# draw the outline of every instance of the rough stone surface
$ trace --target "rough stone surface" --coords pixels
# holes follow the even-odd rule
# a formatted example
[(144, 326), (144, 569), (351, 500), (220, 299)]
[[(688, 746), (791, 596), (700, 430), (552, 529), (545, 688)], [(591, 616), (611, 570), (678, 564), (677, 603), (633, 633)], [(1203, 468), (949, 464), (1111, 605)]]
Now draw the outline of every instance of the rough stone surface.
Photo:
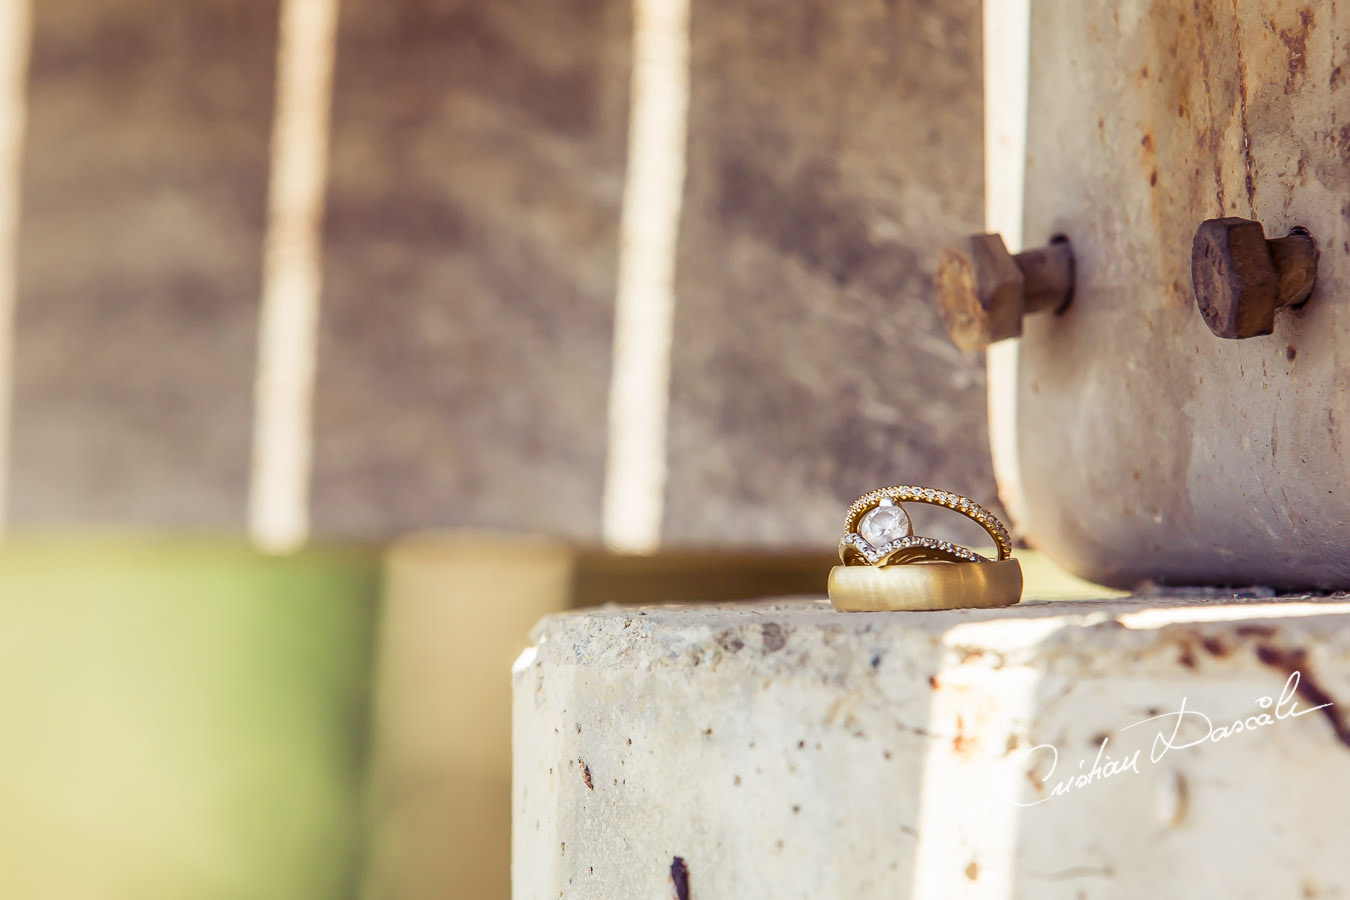
[(885, 4), (815, 0), (786, 7), (768, 0), (699, 0), (693, 4), (688, 173), (679, 249), (672, 385), (667, 533), (672, 540), (754, 539), (769, 544), (836, 541), (840, 504), (882, 484), (930, 483), (994, 503), (986, 430), (982, 365), (954, 348), (938, 323), (931, 276), (941, 246), (982, 226), (980, 3), (907, 0)]
[(380, 535), (415, 527), (469, 524), (520, 527), (566, 536), (598, 535), (605, 448), (605, 423), (627, 118), (629, 4), (622, 0), (479, 3), (462, 0), (418, 0), (409, 4), (356, 0), (341, 4), (315, 427), (314, 515), (317, 529), (329, 533)]
[[(1081, 576), (1127, 585), (1145, 577), (1177, 583), (1252, 583), (1343, 588), (1350, 584), (1350, 556), (1344, 553), (1350, 512), (1350, 369), (1344, 364), (1350, 323), (1350, 202), (1350, 5), (1270, 0), (1167, 0), (1125, 8), (1116, 3), (1033, 0), (1025, 243), (1031, 247), (1060, 232), (1072, 240), (1078, 276), (1072, 303), (1063, 315), (1029, 317), (1019, 353), (1017, 432), (1027, 510), (1020, 532)], [(1304, 225), (1321, 250), (1316, 288), (1303, 308), (1277, 313), (1274, 334), (1237, 341), (1215, 338), (1196, 309), (1190, 267), (1193, 235), (1202, 221), (1221, 215), (1255, 219), (1273, 239)]]
[(278, 10), (277, 0), (194, 0), (189, 4), (162, 0), (47, 0), (34, 4), (18, 255), (10, 518), (18, 525), (103, 524), (240, 528), (247, 503), (255, 346), (273, 98)]
[[(514, 671), (514, 900), (665, 898), (1048, 898), (1330, 897), (1350, 891), (1343, 850), (1350, 840), (1350, 810), (1336, 799), (1350, 790), (1350, 728), (1342, 702), (1350, 697), (1350, 597), (1240, 599), (1216, 597), (1034, 603), (1004, 610), (877, 614), (837, 614), (822, 601), (798, 600), (708, 608), (653, 607), (593, 610), (545, 619)], [(1055, 793), (1063, 781), (1139, 751), (1136, 768)], [(1264, 712), (1272, 723), (1193, 745), (1201, 712), (1221, 731)], [(1153, 760), (1160, 732), (1175, 745)], [(1281, 702), (1293, 671), (1302, 678)], [(1172, 737), (1182, 707), (1186, 726)]]

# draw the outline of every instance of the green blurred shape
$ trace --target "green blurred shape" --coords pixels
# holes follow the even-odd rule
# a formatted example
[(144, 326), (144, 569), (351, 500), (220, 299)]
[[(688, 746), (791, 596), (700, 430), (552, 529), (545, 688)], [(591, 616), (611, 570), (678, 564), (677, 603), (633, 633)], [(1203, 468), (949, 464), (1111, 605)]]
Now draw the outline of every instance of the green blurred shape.
[(265, 557), (242, 547), (166, 540), (19, 540), (0, 548), (0, 898), (194, 900), (253, 898), (320, 900), (353, 896), (360, 848), (360, 789), (365, 757), (378, 556), (362, 551), (312, 551), (286, 557)]

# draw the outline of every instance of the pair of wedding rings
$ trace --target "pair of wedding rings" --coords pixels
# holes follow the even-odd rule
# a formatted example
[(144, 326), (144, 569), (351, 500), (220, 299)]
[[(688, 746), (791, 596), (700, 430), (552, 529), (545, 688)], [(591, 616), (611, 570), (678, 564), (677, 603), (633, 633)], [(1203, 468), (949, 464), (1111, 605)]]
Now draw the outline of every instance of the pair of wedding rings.
[[(842, 611), (921, 610), (1008, 606), (1020, 601), (1023, 583), (1019, 562), (1011, 557), (1012, 545), (1007, 530), (992, 513), (967, 498), (950, 492), (915, 486), (894, 486), (871, 491), (854, 502), (848, 511), (839, 550), (841, 564), (831, 571), (828, 590), (833, 607)], [(997, 549), (993, 560), (949, 541), (914, 535), (905, 502), (934, 505), (958, 512), (980, 525), (993, 539)]]

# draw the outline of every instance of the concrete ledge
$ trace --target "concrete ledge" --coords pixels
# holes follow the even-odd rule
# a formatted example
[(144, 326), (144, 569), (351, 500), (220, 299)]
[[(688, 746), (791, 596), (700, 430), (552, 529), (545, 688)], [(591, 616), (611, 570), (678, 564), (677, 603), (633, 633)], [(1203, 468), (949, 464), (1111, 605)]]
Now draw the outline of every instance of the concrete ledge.
[(841, 614), (808, 599), (731, 606), (600, 609), (545, 618), (514, 670), (513, 892), (516, 900), (555, 898), (849, 898), (1324, 897), (1350, 892), (1345, 850), (1350, 844), (1350, 713), (1336, 698), (1350, 699), (1350, 597), (1268, 600), (1135, 598), (1087, 602), (1029, 603), (1011, 609), (916, 613)]

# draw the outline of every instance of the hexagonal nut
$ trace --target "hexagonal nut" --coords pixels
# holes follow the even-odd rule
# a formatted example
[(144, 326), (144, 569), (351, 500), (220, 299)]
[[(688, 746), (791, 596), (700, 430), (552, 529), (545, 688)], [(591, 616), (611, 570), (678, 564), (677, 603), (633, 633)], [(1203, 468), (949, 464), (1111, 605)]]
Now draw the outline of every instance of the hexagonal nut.
[(1197, 306), (1206, 324), (1216, 336), (1228, 339), (1239, 339), (1272, 333), (1278, 300), (1279, 280), (1260, 224), (1246, 219), (1229, 217), (1204, 221), (1197, 229), (1192, 246), (1192, 277)]
[(998, 234), (983, 234), (969, 237), (959, 244), (944, 250), (939, 259), (936, 281), (940, 316), (954, 342), (963, 350), (977, 350), (997, 341), (1021, 335), (1025, 301), (1025, 282), (1023, 274)]

